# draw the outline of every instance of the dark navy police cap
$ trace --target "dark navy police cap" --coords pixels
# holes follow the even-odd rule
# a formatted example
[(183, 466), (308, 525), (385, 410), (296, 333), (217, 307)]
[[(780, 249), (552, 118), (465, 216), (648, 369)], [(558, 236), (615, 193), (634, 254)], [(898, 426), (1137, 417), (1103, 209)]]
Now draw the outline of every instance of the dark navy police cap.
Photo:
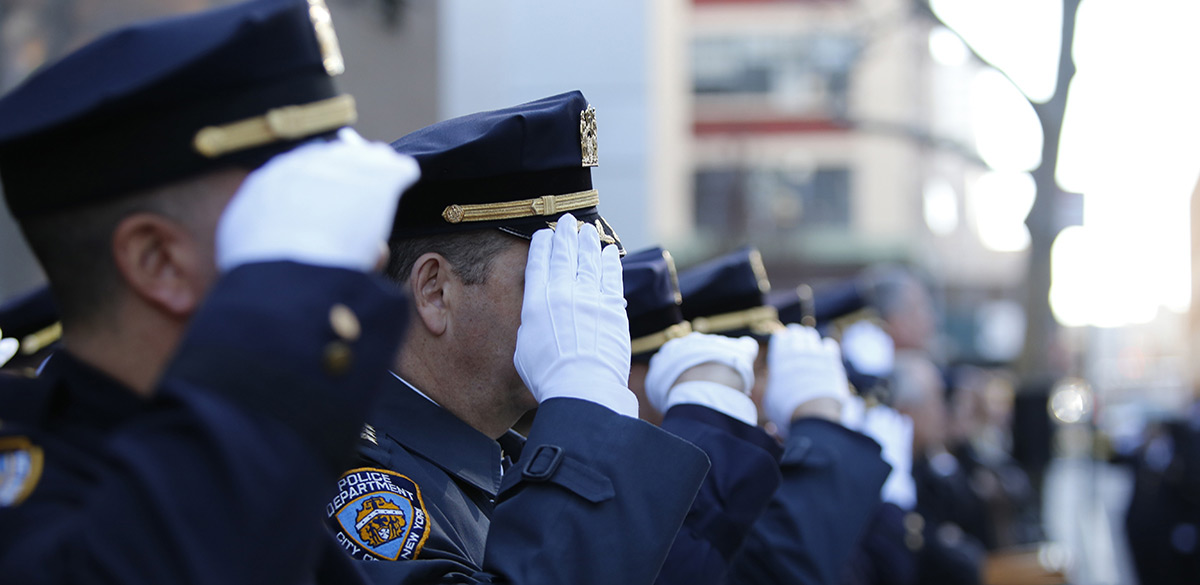
[(599, 194), (592, 186), (591, 167), (598, 165), (595, 112), (581, 92), (574, 91), (499, 110), (477, 113), (440, 122), (407, 135), (391, 143), (395, 150), (418, 160), (422, 176), (400, 202), (393, 233), (394, 239), (494, 228), (528, 239), (537, 230), (555, 226), (559, 217), (568, 211), (579, 221), (596, 225), (604, 243), (614, 243), (620, 248), (619, 238), (598, 210)]
[(865, 286), (861, 279), (854, 278), (816, 287), (803, 284), (796, 288), (779, 294), (773, 293), (768, 297), (768, 301), (777, 308), (780, 320), (784, 323), (798, 323), (813, 327), (825, 327), (834, 321), (854, 314), (868, 307), (869, 301)]
[(815, 328), (816, 323), (813, 313), (813, 290), (808, 284), (801, 284), (795, 288), (773, 291), (767, 295), (767, 303), (776, 308), (779, 320), (784, 324), (791, 324), (795, 323)]
[(20, 219), (105, 201), (227, 166), (252, 168), (311, 137), (330, 133), (356, 120), (353, 98), (338, 94), (331, 79), (344, 68), (325, 0), (254, 0), (214, 10), (136, 24), (106, 35), (36, 73), (0, 100), (0, 176), (10, 210)]
[(632, 344), (632, 353), (635, 360), (645, 360), (669, 340), (685, 336), (692, 331), (690, 324), (683, 319), (681, 308), (682, 299), (674, 263), (670, 253), (658, 246), (626, 255), (622, 262), (624, 294)]
[(714, 333), (734, 337), (745, 335), (764, 337), (781, 327), (776, 309), (765, 301), (770, 287), (760, 253), (754, 248), (746, 247), (696, 266), (680, 274), (679, 281), (683, 299), (682, 310), (684, 318), (691, 321), (693, 330), (704, 333)]

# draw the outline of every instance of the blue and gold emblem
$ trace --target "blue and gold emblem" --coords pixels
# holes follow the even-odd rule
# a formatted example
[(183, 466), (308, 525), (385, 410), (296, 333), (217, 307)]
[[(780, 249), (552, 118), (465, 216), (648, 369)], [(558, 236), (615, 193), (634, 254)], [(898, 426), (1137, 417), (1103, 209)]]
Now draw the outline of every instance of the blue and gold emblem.
[(348, 471), (338, 482), (339, 493), (327, 507), (327, 515), (334, 528), (337, 539), (352, 557), (362, 560), (410, 560), (416, 558), (428, 536), (428, 519), (418, 485), (407, 477), (384, 469), (361, 468)]
[(42, 450), (24, 437), (2, 437), (0, 441), (0, 507), (17, 506), (31, 493), (41, 477), (43, 462)]

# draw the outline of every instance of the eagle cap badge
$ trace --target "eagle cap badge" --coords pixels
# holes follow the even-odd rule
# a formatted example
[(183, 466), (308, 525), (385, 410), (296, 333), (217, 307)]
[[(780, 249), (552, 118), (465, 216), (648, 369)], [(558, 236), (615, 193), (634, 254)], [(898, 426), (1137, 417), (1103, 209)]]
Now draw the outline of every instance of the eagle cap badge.
[(597, 125), (595, 108), (590, 105), (580, 113), (580, 133), (582, 162), (582, 166), (587, 167), (594, 167), (598, 165)]

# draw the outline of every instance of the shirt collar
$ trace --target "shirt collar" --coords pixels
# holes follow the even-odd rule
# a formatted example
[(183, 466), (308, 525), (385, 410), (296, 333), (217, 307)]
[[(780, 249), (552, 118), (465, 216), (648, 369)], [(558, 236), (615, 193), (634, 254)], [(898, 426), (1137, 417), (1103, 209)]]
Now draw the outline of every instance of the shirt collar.
[[(387, 382), (370, 421), (378, 436), (384, 435), (409, 450), (418, 454), (460, 480), (468, 483), (493, 496), (498, 494), (502, 477), (501, 468), (502, 448), (500, 443), (481, 433), (440, 406), (414, 386), (398, 376)], [(505, 444), (502, 454), (515, 457), (512, 437), (505, 436), (502, 440)]]

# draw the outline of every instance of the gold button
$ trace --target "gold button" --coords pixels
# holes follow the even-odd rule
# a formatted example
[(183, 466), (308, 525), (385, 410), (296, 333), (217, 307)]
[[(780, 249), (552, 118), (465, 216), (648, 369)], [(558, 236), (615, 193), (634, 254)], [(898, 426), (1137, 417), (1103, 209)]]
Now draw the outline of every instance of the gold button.
[(923, 516), (915, 512), (909, 512), (904, 518), (903, 523), (907, 531), (911, 533), (920, 533), (924, 530), (925, 522)]
[(353, 358), (353, 354), (349, 345), (341, 341), (332, 341), (326, 345), (323, 358), (323, 363), (326, 371), (332, 375), (339, 375), (344, 373), (350, 368)]
[(342, 339), (346, 341), (354, 341), (358, 339), (361, 333), (361, 328), (360, 323), (355, 313), (348, 306), (339, 303), (332, 306), (329, 317), (331, 326), (335, 334)]

